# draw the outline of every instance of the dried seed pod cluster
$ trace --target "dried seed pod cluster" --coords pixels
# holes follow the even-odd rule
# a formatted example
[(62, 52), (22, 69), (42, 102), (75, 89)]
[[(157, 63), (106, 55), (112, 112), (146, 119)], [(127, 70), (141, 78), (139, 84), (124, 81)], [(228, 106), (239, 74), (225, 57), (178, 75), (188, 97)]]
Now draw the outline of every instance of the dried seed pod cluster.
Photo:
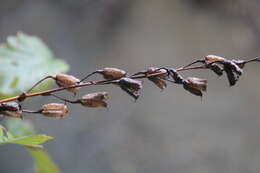
[[(39, 95), (46, 96), (53, 96), (67, 103), (76, 104), (80, 104), (85, 107), (107, 107), (108, 93), (106, 92), (98, 92), (86, 94), (77, 99), (71, 100), (60, 97), (53, 94), (55, 92), (63, 90), (66, 90), (75, 94), (79, 91), (80, 88), (91, 85), (102, 85), (113, 84), (118, 86), (129, 95), (136, 100), (139, 98), (141, 89), (143, 88), (143, 82), (137, 79), (146, 78), (162, 90), (168, 86), (168, 82), (175, 84), (182, 85), (184, 89), (194, 95), (202, 97), (203, 93), (207, 91), (207, 80), (194, 77), (183, 77), (179, 72), (196, 69), (208, 69), (221, 76), (226, 73), (230, 86), (235, 85), (243, 73), (243, 69), (248, 62), (260, 62), (260, 58), (256, 58), (248, 60), (233, 59), (231, 60), (215, 55), (208, 55), (201, 59), (197, 60), (183, 67), (177, 69), (169, 68), (150, 67), (143, 71), (138, 72), (130, 76), (128, 76), (126, 71), (121, 69), (108, 67), (92, 72), (81, 80), (73, 76), (65, 74), (59, 74), (52, 76), (47, 76), (35, 84), (32, 88), (18, 96), (6, 99), (0, 100), (0, 115), (18, 118), (23, 118), (22, 113), (37, 113), (47, 117), (57, 117), (61, 118), (67, 115), (69, 109), (68, 108), (67, 104), (57, 103), (51, 103), (43, 105), (39, 110), (35, 111), (27, 110), (23, 109), (19, 103), (10, 101), (17, 101), (22, 102), (27, 98)], [(30, 93), (35, 86), (49, 78), (54, 79), (60, 88), (58, 88), (36, 93)], [(101, 74), (105, 80), (97, 81), (81, 82), (94, 74)], [(197, 63), (202, 63), (202, 66), (188, 67)]]

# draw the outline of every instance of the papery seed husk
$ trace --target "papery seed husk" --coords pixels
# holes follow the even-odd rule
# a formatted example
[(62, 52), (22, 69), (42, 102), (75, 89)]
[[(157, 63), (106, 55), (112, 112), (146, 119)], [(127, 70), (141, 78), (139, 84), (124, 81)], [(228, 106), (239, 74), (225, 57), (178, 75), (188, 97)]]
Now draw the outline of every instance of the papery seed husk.
[(186, 80), (186, 81), (190, 87), (203, 91), (206, 91), (207, 89), (207, 80), (194, 77), (188, 77)]
[(154, 83), (158, 88), (163, 89), (167, 87), (167, 85), (165, 81), (164, 81), (158, 77), (149, 77), (148, 79)]
[(97, 93), (93, 93), (87, 94), (81, 97), (81, 99), (79, 99), (79, 101), (83, 106), (92, 107), (107, 107), (107, 103), (105, 101), (109, 99), (108, 93), (106, 92), (95, 92)]
[(107, 67), (102, 70), (97, 71), (102, 74), (104, 78), (109, 80), (112, 79), (119, 79), (126, 76), (127, 74), (127, 72), (123, 70), (117, 68), (113, 68)]
[(201, 90), (199, 90), (190, 86), (190, 84), (185, 81), (184, 80), (183, 87), (184, 89), (197, 96), (198, 96), (202, 97), (203, 96), (203, 92), (202, 94)]
[(223, 69), (216, 64), (212, 64), (209, 66), (209, 70), (210, 69), (219, 76), (223, 75)]
[(142, 81), (137, 80), (129, 78), (121, 78), (119, 81), (119, 85), (123, 86), (132, 90), (138, 91), (138, 90), (142, 89)]
[(229, 68), (233, 71), (239, 75), (242, 75), (243, 71), (238, 65), (231, 61), (228, 60), (224, 62), (224, 68)]
[[(78, 83), (79, 82), (81, 81), (77, 78), (71, 75), (63, 74), (59, 74), (54, 77), (58, 86), (62, 87), (66, 87), (64, 88), (72, 86)], [(79, 87), (75, 88), (68, 88), (67, 90), (71, 92), (75, 93), (81, 88)]]
[(239, 79), (239, 75), (234, 73), (230, 68), (225, 68), (224, 66), (225, 73), (226, 71), (227, 76), (230, 86), (232, 86), (236, 84), (236, 83)]
[(51, 104), (46, 104), (41, 107), (41, 114), (45, 115), (43, 116), (52, 117), (57, 117), (61, 118), (65, 116), (68, 112), (69, 111), (67, 106), (65, 104), (55, 103), (49, 103)]
[(243, 69), (246, 63), (246, 61), (244, 60), (238, 60), (232, 59), (234, 60), (230, 60), (233, 62), (242, 69)]
[(207, 62), (218, 61), (222, 61), (226, 59), (224, 58), (219, 56), (213, 55), (208, 55), (205, 57), (205, 61)]

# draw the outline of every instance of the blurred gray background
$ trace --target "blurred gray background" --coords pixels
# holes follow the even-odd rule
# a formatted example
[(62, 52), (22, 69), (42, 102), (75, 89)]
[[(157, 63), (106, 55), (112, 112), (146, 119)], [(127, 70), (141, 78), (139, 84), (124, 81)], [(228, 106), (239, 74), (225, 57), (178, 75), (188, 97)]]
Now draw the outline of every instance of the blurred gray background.
[[(64, 173), (81, 173), (85, 172), (98, 173), (220, 173), (260, 173), (260, 117), (259, 113), (260, 91), (260, 64), (250, 64), (245, 68), (245, 72), (236, 86), (230, 88), (225, 77), (219, 78), (214, 74), (207, 71), (196, 71), (182, 73), (186, 76), (195, 76), (209, 79), (208, 93), (201, 99), (188, 93), (179, 86), (170, 86), (162, 92), (148, 81), (144, 81), (144, 89), (140, 98), (136, 103), (127, 95), (115, 86), (109, 86), (91, 87), (83, 89), (80, 94), (96, 91), (108, 91), (111, 95), (109, 110), (84, 108), (78, 105), (71, 106), (70, 116), (60, 120), (41, 117), (27, 116), (32, 120), (39, 133), (44, 133), (56, 137), (44, 146)], [(242, 58), (249, 59), (260, 55), (260, 23), (259, 16), (260, 1), (256, 0), (247, 1), (241, 0), (103, 0), (1, 0), (0, 11), (0, 41), (4, 42), (8, 35), (14, 35), (19, 31), (38, 36), (44, 40), (54, 52), (56, 56), (67, 61), (71, 67), (69, 73), (81, 78), (86, 74), (98, 69), (109, 66), (125, 69), (131, 73), (145, 69), (150, 66), (178, 67), (209, 54), (214, 54), (231, 58)], [(18, 146), (5, 145), (0, 147), (0, 173), (33, 173), (32, 161), (28, 153)], [(24, 105), (30, 108), (38, 107), (55, 99), (37, 97), (27, 101)]]

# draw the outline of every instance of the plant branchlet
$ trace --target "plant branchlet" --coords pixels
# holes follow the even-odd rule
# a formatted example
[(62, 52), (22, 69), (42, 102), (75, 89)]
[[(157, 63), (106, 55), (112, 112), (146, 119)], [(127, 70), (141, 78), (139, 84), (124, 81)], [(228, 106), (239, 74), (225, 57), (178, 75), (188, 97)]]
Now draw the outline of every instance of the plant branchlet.
[[(66, 103), (79, 104), (86, 107), (108, 107), (107, 101), (109, 98), (107, 92), (98, 92), (85, 94), (78, 99), (71, 100), (60, 97), (54, 94), (55, 93), (61, 91), (66, 91), (74, 93), (74, 96), (83, 87), (94, 85), (105, 85), (114, 84), (118, 86), (129, 95), (136, 100), (139, 98), (141, 90), (143, 87), (143, 81), (137, 80), (146, 78), (162, 90), (168, 86), (167, 82), (183, 86), (184, 89), (194, 95), (202, 97), (204, 92), (207, 90), (207, 80), (194, 77), (183, 77), (179, 72), (200, 69), (209, 69), (219, 76), (222, 76), (225, 72), (230, 86), (234, 85), (238, 82), (239, 78), (243, 73), (243, 69), (245, 65), (251, 62), (260, 62), (260, 57), (248, 60), (234, 59), (230, 60), (216, 55), (208, 55), (201, 59), (196, 60), (187, 65), (177, 69), (162, 67), (151, 67), (143, 71), (137, 72), (130, 76), (128, 74), (125, 70), (109, 67), (99, 70), (94, 71), (82, 79), (81, 80), (71, 75), (63, 74), (59, 74), (45, 77), (39, 81), (28, 90), (20, 94), (20, 95), (5, 99), (0, 100), (0, 115), (10, 117), (19, 118), (23, 118), (22, 113), (31, 113), (40, 114), (47, 117), (57, 117), (62, 118), (68, 113), (69, 109)], [(53, 96), (65, 102), (65, 104), (61, 103), (52, 103), (46, 104), (36, 111), (23, 109), (19, 102), (25, 101), (28, 98), (36, 96)], [(60, 87), (39, 92), (31, 92), (34, 88), (47, 79), (55, 80), (56, 84)], [(94, 74), (95, 74), (101, 74), (105, 80), (82, 82)], [(199, 63), (203, 65), (191, 67)]]

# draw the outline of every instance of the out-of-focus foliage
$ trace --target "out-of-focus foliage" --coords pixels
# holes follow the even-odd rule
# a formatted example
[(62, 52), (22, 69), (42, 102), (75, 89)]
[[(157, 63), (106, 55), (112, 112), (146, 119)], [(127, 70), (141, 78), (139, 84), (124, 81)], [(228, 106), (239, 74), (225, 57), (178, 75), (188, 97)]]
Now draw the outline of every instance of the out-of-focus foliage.
[[(6, 43), (2, 44), (0, 47), (0, 94), (3, 96), (16, 94), (24, 91), (30, 88), (35, 82), (39, 80), (45, 76), (67, 71), (69, 66), (63, 61), (55, 58), (53, 54), (50, 50), (42, 40), (35, 36), (30, 36), (26, 34), (20, 32), (15, 36), (9, 36)], [(45, 83), (38, 88), (40, 90), (46, 88), (49, 83)]]
[[(63, 61), (55, 58), (53, 54), (43, 41), (37, 37), (28, 35), (20, 32), (15, 36), (11, 36), (7, 38), (7, 42), (0, 46), (0, 98), (1, 98), (20, 93), (30, 88), (32, 85), (45, 76), (68, 71), (68, 65)], [(35, 173), (58, 173), (59, 170), (53, 161), (49, 157), (47, 153), (42, 148), (42, 144), (53, 138), (42, 134), (36, 134), (32, 124), (30, 122), (23, 120), (11, 118), (7, 118), (5, 122), (7, 129), (0, 125), (0, 144), (17, 144), (23, 146), (28, 150), (35, 162)], [(49, 86), (51, 82), (45, 82), (35, 89), (41, 91)]]

